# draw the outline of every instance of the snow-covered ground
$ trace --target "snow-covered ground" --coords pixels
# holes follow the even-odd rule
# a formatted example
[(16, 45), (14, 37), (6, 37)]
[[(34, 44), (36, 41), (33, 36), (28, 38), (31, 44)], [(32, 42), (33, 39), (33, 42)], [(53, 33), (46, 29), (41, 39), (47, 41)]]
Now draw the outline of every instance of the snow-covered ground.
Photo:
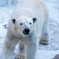
[[(44, 46), (44, 45), (39, 44), (38, 47), (37, 54), (36, 55), (36, 59), (53, 59), (56, 54), (59, 54), (59, 0), (45, 0), (45, 2), (48, 8), (50, 17), (49, 24), (50, 33), (49, 31), (50, 35), (50, 40), (49, 45)], [(8, 8), (10, 7), (3, 7), (5, 8), (0, 7), (0, 52), (3, 45), (3, 42), (5, 38), (7, 29), (5, 29), (5, 23), (6, 25), (12, 13), (13, 9), (13, 7)]]

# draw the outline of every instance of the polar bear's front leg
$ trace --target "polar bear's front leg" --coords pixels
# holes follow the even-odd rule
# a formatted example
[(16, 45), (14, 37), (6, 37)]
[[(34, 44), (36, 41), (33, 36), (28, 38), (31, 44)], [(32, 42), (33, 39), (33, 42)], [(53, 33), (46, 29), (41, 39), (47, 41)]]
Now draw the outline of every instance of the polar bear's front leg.
[(17, 49), (18, 52), (14, 52), (15, 56), (14, 58), (17, 59), (26, 59), (25, 56), (26, 58), (25, 49), (25, 44), (24, 46), (23, 42), (19, 41)]
[(11, 59), (14, 49), (14, 48), (18, 41), (16, 39), (12, 39), (6, 38), (6, 41), (5, 39), (4, 45), (1, 52), (1, 58), (4, 59)]
[[(35, 59), (36, 51), (37, 48), (36, 48), (36, 43), (31, 43), (31, 44), (29, 43), (30, 41), (23, 42), (26, 44), (24, 48), (20, 49), (20, 53), (19, 54), (16, 54), (15, 59), (19, 58), (18, 59)], [(27, 43), (28, 42), (28, 43)], [(21, 45), (22, 46), (22, 45)], [(21, 47), (20, 48), (21, 48)]]
[(46, 20), (43, 26), (41, 35), (40, 42), (41, 44), (46, 45), (48, 44), (49, 38), (49, 20)]
[(35, 59), (36, 53), (36, 46), (32, 45), (29, 47), (27, 47), (27, 52), (26, 59)]

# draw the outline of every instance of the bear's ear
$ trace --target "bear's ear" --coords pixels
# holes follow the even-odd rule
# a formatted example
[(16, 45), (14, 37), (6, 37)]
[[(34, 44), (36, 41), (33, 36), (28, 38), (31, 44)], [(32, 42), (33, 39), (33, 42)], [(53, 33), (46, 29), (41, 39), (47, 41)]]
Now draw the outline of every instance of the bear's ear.
[(15, 25), (16, 20), (14, 19), (12, 19), (12, 21)]
[(37, 20), (37, 18), (33, 18), (33, 19), (34, 24)]

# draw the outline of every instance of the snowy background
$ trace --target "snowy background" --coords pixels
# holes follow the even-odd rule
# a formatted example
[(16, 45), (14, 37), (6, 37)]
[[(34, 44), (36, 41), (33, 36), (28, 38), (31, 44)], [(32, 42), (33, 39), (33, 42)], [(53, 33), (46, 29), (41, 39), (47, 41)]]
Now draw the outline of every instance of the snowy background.
[[(50, 35), (50, 38), (49, 45), (44, 46), (44, 45), (39, 44), (38, 47), (37, 54), (36, 55), (36, 59), (53, 59), (56, 54), (59, 54), (59, 0), (44, 0), (48, 8), (50, 17), (49, 24), (50, 33), (49, 31)], [(0, 0), (0, 52), (3, 45), (4, 40), (6, 35), (7, 29), (6, 30), (5, 26), (6, 28), (5, 23), (6, 25), (13, 11), (14, 7), (17, 2), (17, 0)]]

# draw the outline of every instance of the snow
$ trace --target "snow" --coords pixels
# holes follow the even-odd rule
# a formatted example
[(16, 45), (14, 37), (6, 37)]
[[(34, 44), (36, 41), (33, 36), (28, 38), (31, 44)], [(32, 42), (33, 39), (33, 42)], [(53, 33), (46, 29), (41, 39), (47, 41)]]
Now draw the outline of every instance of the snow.
[(4, 7), (5, 6), (14, 6), (17, 2), (17, 0), (0, 0), (0, 6)]
[[(50, 38), (49, 45), (43, 45), (39, 44), (38, 47), (36, 57), (36, 59), (53, 59), (56, 54), (59, 54), (59, 0), (44, 0), (48, 8), (50, 17), (49, 22), (49, 26), (50, 32), (49, 30), (50, 36), (49, 35)], [(4, 7), (0, 7), (0, 52), (3, 45), (3, 41), (4, 42), (7, 30), (5, 27), (5, 24), (7, 24), (10, 17), (13, 11), (14, 7), (9, 7), (11, 8), (7, 7), (2, 8)]]

